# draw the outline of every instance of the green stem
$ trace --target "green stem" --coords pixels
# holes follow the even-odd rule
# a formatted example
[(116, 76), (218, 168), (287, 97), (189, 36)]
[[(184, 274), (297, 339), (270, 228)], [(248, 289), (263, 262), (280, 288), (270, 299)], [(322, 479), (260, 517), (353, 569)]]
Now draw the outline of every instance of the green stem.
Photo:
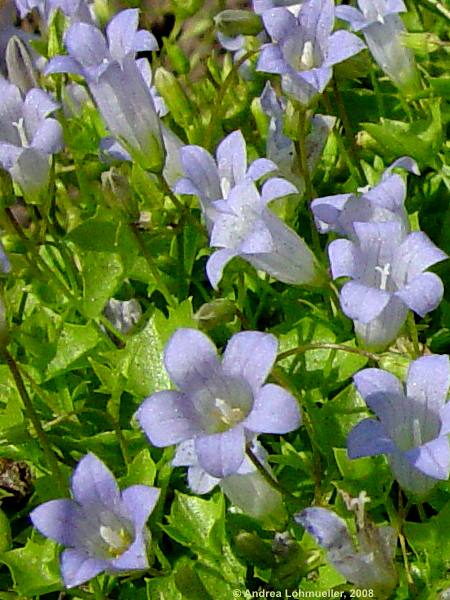
[(446, 18), (450, 20), (450, 10), (446, 7), (438, 0), (419, 0), (420, 3), (430, 10), (438, 13)]
[(290, 356), (304, 353), (311, 350), (324, 349), (338, 350), (362, 356), (377, 362), (381, 360), (381, 356), (365, 350), (356, 347), (346, 346), (342, 344), (332, 343), (327, 343), (313, 343), (305, 344), (278, 354), (277, 361), (282, 360)]
[(18, 391), (24, 405), (27, 416), (32, 423), (41, 446), (44, 453), (50, 470), (57, 480), (61, 492), (65, 495), (66, 491), (66, 485), (58, 464), (57, 458), (52, 449), (46, 435), (39, 418), (35, 410), (31, 399), (26, 388), (16, 361), (5, 347), (1, 352), (14, 379)]
[(127, 342), (127, 337), (123, 334), (108, 320), (104, 314), (100, 314), (98, 319), (105, 329), (111, 333), (124, 347)]
[(269, 485), (283, 496), (287, 497), (294, 501), (298, 503), (300, 499), (285, 489), (278, 482), (264, 467), (260, 462), (252, 450), (247, 445), (246, 452), (248, 457), (257, 470)]
[[(298, 139), (294, 142), (299, 163), (299, 169), (305, 183), (305, 194), (307, 202), (307, 207), (309, 208), (313, 199), (315, 198), (315, 194), (308, 165), (307, 154), (306, 136), (307, 134), (307, 113), (303, 106), (297, 106), (298, 114)], [(319, 257), (322, 253), (319, 236), (311, 210), (308, 210), (311, 232), (312, 243), (317, 257)]]
[(410, 337), (413, 344), (414, 354), (414, 358), (419, 357), (421, 353), (420, 346), (417, 329), (413, 313), (410, 310), (408, 313), (407, 323)]
[(214, 139), (213, 133), (216, 126), (220, 119), (223, 106), (223, 101), (241, 65), (259, 51), (257, 49), (246, 53), (235, 63), (226, 77), (222, 84), (212, 110), (210, 120), (206, 129), (204, 138), (203, 145), (207, 150), (211, 150)]
[(166, 181), (163, 175), (158, 175), (158, 180), (165, 195), (168, 196), (174, 205), (178, 210), (181, 216), (185, 218), (187, 222), (197, 229), (203, 238), (205, 235), (205, 231), (202, 225), (194, 218), (190, 212), (183, 203), (179, 200)]

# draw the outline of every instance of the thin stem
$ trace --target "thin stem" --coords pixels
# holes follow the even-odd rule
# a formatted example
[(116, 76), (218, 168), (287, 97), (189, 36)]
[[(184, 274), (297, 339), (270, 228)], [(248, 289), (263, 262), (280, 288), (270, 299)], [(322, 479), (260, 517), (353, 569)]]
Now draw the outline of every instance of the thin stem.
[(298, 498), (288, 491), (283, 488), (278, 482), (264, 467), (260, 462), (252, 450), (247, 446), (246, 451), (248, 457), (261, 475), (268, 484), (282, 495), (288, 497), (296, 502), (299, 502), (299, 498)]
[[(312, 184), (311, 175), (309, 169), (308, 162), (306, 138), (307, 130), (307, 112), (302, 106), (298, 106), (298, 139), (293, 142), (296, 149), (297, 156), (299, 163), (299, 170), (305, 182), (305, 193), (308, 209), (316, 195)], [(318, 257), (322, 253), (319, 236), (312, 213), (309, 209), (308, 212), (311, 231), (311, 236), (315, 252)]]
[(413, 313), (409, 310), (407, 321), (408, 328), (410, 337), (413, 344), (414, 354), (414, 358), (419, 357), (421, 353), (420, 346), (417, 329)]
[(206, 129), (203, 144), (206, 149), (210, 150), (213, 142), (213, 132), (216, 125), (220, 120), (221, 113), (225, 96), (231, 85), (241, 65), (259, 51), (257, 50), (252, 50), (243, 55), (233, 66), (223, 82), (220, 89), (212, 110), (210, 120)]
[(181, 215), (185, 218), (187, 222), (197, 229), (202, 236), (205, 236), (205, 231), (202, 225), (194, 218), (190, 212), (183, 203), (179, 200), (166, 181), (163, 175), (158, 175), (158, 180), (165, 195), (168, 196)]
[(380, 356), (371, 352), (356, 347), (346, 346), (342, 344), (331, 343), (327, 343), (313, 343), (305, 344), (278, 354), (277, 361), (282, 360), (290, 356), (304, 353), (311, 350), (322, 349), (338, 350), (362, 356), (377, 362), (381, 360)]
[(24, 405), (27, 416), (32, 423), (50, 469), (57, 481), (61, 492), (65, 494), (66, 485), (58, 464), (57, 458), (52, 449), (46, 435), (39, 418), (36, 412), (23, 380), (18, 366), (15, 360), (5, 347), (1, 352), (14, 379), (18, 391)]
[(98, 319), (105, 329), (115, 337), (121, 344), (123, 347), (127, 341), (127, 337), (116, 328), (107, 318), (104, 314), (100, 314)]

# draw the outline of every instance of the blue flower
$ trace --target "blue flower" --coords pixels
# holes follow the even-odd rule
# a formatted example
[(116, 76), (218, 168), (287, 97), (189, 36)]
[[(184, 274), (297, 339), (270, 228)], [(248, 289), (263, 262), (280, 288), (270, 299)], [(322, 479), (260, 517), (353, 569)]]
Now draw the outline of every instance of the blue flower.
[(443, 284), (438, 276), (425, 270), (436, 263), (446, 259), (447, 255), (434, 245), (423, 232), (413, 232), (405, 237), (403, 226), (397, 222), (366, 223), (356, 222), (353, 226), (355, 233), (355, 241), (339, 239), (330, 243), (328, 250), (333, 278), (350, 277), (351, 281), (344, 284), (340, 294), (342, 311), (355, 322), (355, 330), (361, 342), (367, 347), (374, 350), (383, 349), (396, 338), (407, 316), (408, 308), (423, 316), (437, 307), (443, 296)]
[(358, 550), (356, 549), (345, 521), (329, 509), (318, 507), (310, 507), (295, 516), (295, 520), (315, 539), (316, 543), (327, 551), (328, 560), (348, 581), (358, 586), (375, 590), (378, 597), (388, 597), (397, 583), (394, 562), (397, 536), (395, 531), (390, 527), (375, 527), (369, 524), (365, 524), (357, 529)]
[(181, 194), (190, 194), (195, 195), (199, 198), (208, 230), (210, 230), (212, 225), (211, 217), (214, 212), (211, 205), (213, 201), (227, 198), (232, 188), (247, 178), (255, 181), (273, 171), (277, 170), (277, 165), (271, 161), (263, 158), (255, 160), (248, 167), (246, 142), (241, 132), (237, 130), (225, 137), (217, 148), (215, 160), (203, 147), (195, 145), (187, 145), (180, 149), (180, 157), (185, 176), (177, 181), (174, 187), (175, 192)]
[(74, 21), (80, 21), (88, 23), (92, 22), (92, 15), (86, 0), (15, 0), (16, 5), (22, 19), (26, 17), (33, 9), (37, 9), (42, 19), (48, 22), (51, 16), (52, 12), (58, 9), (67, 17)]
[(348, 455), (352, 458), (382, 454), (387, 454), (393, 473), (403, 488), (420, 496), (427, 493), (439, 480), (448, 480), (450, 464), (450, 451), (448, 437), (450, 430), (450, 403), (446, 403), (450, 382), (449, 357), (442, 355), (423, 356), (412, 362), (408, 371), (405, 391), (399, 379), (382, 369), (366, 369), (354, 375), (354, 382), (359, 392), (378, 419), (365, 419), (353, 428), (348, 437)]
[(376, 186), (365, 189), (361, 195), (351, 194), (339, 194), (315, 199), (311, 204), (317, 227), (321, 233), (333, 232), (355, 239), (354, 222), (379, 222), (394, 221), (399, 223), (403, 228), (405, 235), (410, 231), (409, 222), (407, 213), (404, 205), (406, 197), (406, 184), (400, 176), (391, 172), (395, 168), (403, 168), (416, 174), (420, 174), (416, 162), (407, 156), (398, 159), (384, 171), (380, 182)]
[[(212, 477), (200, 466), (195, 449), (194, 439), (178, 444), (172, 466), (188, 466), (188, 484), (191, 491), (197, 494), (205, 494), (211, 491), (217, 484), (234, 505), (238, 507), (244, 512), (257, 519), (267, 522), (277, 522), (283, 521), (284, 515), (283, 502), (281, 494), (271, 486), (257, 469), (247, 456), (236, 473), (223, 478)], [(251, 447), (254, 455), (265, 469), (272, 476), (267, 460), (267, 453), (258, 441), (253, 440)]]
[(91, 579), (103, 571), (114, 574), (126, 573), (132, 570), (141, 570), (149, 568), (146, 551), (147, 538), (145, 524), (157, 501), (159, 494), (159, 489), (142, 485), (133, 485), (120, 492), (114, 476), (96, 456), (89, 453), (79, 463), (72, 477), (72, 489), (73, 499), (52, 500), (41, 505), (31, 512), (31, 519), (34, 526), (44, 535), (67, 547), (61, 555), (61, 573), (65, 586), (69, 588), (77, 586)]
[(153, 446), (163, 447), (193, 439), (199, 465), (211, 476), (221, 478), (237, 473), (244, 460), (247, 436), (259, 433), (286, 433), (300, 426), (300, 413), (295, 399), (280, 386), (264, 383), (275, 361), (277, 349), (277, 339), (269, 334), (248, 331), (236, 334), (230, 340), (224, 353), (223, 360), (219, 361), (215, 347), (207, 336), (193, 329), (179, 329), (170, 339), (165, 349), (164, 358), (166, 369), (179, 391), (160, 391), (146, 399), (137, 412), (137, 419)]
[(267, 208), (267, 204), (272, 200), (297, 191), (295, 187), (284, 179), (275, 178), (266, 182), (263, 186), (261, 196), (252, 180), (247, 179), (235, 186), (231, 191), (227, 199), (213, 203), (215, 212), (212, 217), (213, 224), (210, 245), (221, 248), (211, 255), (206, 266), (208, 278), (212, 286), (216, 288), (222, 276), (224, 267), (232, 258), (239, 256), (250, 263), (258, 270), (264, 271), (280, 281), (296, 285), (320, 285), (322, 281), (320, 270), (314, 255), (304, 241), (280, 219)]
[(108, 24), (105, 38), (100, 30), (94, 26), (84, 23), (74, 23), (65, 34), (65, 43), (70, 56), (58, 56), (51, 59), (46, 68), (46, 74), (66, 72), (80, 75), (85, 78), (94, 99), (109, 130), (134, 160), (144, 168), (154, 172), (161, 172), (165, 159), (165, 151), (160, 122), (148, 82), (149, 73), (147, 68), (135, 61), (135, 52), (153, 50), (157, 49), (157, 43), (153, 35), (146, 31), (138, 29), (138, 10), (129, 9), (118, 13)]
[(355, 35), (343, 30), (332, 33), (335, 16), (334, 0), (306, 0), (302, 5), (296, 18), (287, 8), (274, 8), (263, 13), (264, 24), (274, 43), (262, 47), (257, 69), (264, 72), (280, 74), (282, 78), (282, 87), (284, 92), (307, 107), (314, 97), (321, 93), (325, 88), (332, 76), (332, 66), (347, 59), (362, 50), (365, 46)]
[(363, 33), (366, 43), (375, 60), (396, 86), (407, 91), (413, 91), (418, 88), (419, 80), (417, 70), (412, 52), (402, 44), (402, 35), (406, 30), (398, 13), (406, 11), (406, 8), (402, 0), (358, 0), (359, 10), (350, 6), (341, 5), (336, 8), (336, 16), (341, 19), (350, 23), (352, 29)]
[(62, 129), (58, 121), (47, 116), (60, 106), (50, 96), (40, 89), (35, 88), (31, 89), (23, 100), (18, 87), (0, 78), (0, 95), (2, 99), (0, 106), (0, 164), (21, 187), (25, 195), (31, 200), (36, 200), (41, 193), (47, 188), (50, 166), (50, 156), (62, 149)]

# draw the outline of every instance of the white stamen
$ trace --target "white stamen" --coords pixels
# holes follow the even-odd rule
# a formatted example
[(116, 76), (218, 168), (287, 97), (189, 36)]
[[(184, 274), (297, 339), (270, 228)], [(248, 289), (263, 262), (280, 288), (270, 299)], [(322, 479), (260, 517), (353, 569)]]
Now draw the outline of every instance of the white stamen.
[(243, 416), (242, 410), (239, 408), (233, 408), (224, 400), (220, 398), (216, 398), (214, 403), (216, 408), (220, 414), (220, 418), (223, 423), (230, 426), (233, 425), (241, 420)]
[(305, 42), (300, 62), (303, 68), (307, 70), (314, 67), (314, 48), (312, 42), (308, 40)]
[(390, 276), (390, 270), (391, 266), (390, 263), (386, 263), (383, 267), (379, 266), (375, 266), (375, 270), (379, 272), (381, 276), (380, 281), (380, 289), (382, 290), (386, 290), (389, 274)]
[(226, 177), (222, 177), (220, 181), (220, 185), (223, 197), (225, 199), (227, 198), (231, 188), (231, 184), (230, 182)]
[(13, 122), (12, 125), (17, 129), (20, 140), (23, 147), (28, 147), (29, 145), (24, 125), (24, 120), (23, 118), (19, 118), (18, 122)]

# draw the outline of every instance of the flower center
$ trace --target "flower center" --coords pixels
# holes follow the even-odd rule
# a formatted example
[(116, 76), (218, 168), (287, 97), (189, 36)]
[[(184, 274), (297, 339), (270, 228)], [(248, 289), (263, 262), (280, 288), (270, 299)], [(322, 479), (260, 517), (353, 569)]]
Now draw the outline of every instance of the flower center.
[(29, 145), (24, 125), (24, 119), (20, 118), (17, 122), (13, 122), (12, 125), (17, 129), (20, 141), (23, 147), (28, 147)]
[(213, 408), (214, 415), (219, 422), (218, 425), (221, 430), (220, 425), (224, 426), (223, 431), (227, 430), (243, 420), (245, 414), (242, 408), (236, 407), (231, 407), (226, 400), (219, 398), (215, 398), (214, 403), (214, 410)]
[(383, 290), (384, 291), (386, 290), (389, 277), (390, 273), (391, 265), (390, 263), (386, 263), (383, 267), (376, 265), (374, 270), (380, 273), (380, 278), (379, 289)]
[(122, 528), (118, 531), (108, 526), (101, 525), (99, 531), (101, 537), (108, 546), (108, 552), (112, 557), (116, 558), (125, 552), (130, 545), (132, 538), (129, 532), (124, 528)]

